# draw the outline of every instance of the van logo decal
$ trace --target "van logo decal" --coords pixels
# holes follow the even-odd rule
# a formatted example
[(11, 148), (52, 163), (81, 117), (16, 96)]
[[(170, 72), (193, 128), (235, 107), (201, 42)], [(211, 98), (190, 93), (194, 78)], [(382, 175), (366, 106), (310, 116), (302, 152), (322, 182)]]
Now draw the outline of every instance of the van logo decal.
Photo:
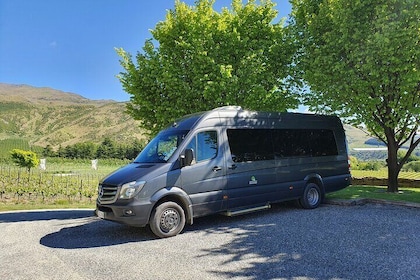
[(255, 177), (256, 176), (252, 176), (249, 182), (249, 185), (256, 185), (258, 182)]

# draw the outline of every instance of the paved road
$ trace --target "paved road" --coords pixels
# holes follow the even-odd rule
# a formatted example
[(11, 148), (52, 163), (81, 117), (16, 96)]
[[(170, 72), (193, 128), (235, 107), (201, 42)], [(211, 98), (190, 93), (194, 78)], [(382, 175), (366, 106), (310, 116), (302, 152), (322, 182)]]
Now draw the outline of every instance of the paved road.
[(234, 218), (215, 216), (198, 219), (181, 234), (170, 239), (157, 239), (146, 229), (131, 228), (92, 217), (92, 210), (41, 211), (18, 213), (0, 213), (0, 279), (193, 279), (348, 279), (420, 279), (420, 209), (370, 204), (349, 207), (330, 205), (324, 205), (314, 210), (303, 210), (285, 205), (276, 206), (267, 211)]

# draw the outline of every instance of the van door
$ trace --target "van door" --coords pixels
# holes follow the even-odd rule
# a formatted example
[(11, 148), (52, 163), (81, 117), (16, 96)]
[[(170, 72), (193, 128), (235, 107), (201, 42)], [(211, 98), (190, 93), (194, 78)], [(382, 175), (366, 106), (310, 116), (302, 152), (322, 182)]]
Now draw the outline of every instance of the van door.
[(224, 160), (224, 154), (221, 147), (219, 131), (215, 129), (198, 131), (185, 148), (194, 150), (194, 156), (193, 165), (181, 168), (181, 177), (183, 189), (188, 193), (193, 204), (193, 211), (195, 217), (209, 214), (219, 212), (223, 209), (223, 195), (226, 184), (226, 164)]
[(227, 153), (227, 164), (228, 168), (227, 175), (227, 187), (226, 191), (228, 198), (228, 209), (243, 208), (251, 206), (260, 206), (265, 204), (270, 201), (276, 201), (278, 195), (276, 183), (276, 175), (274, 155), (270, 130), (266, 129), (252, 129), (227, 129), (227, 136), (230, 152)]

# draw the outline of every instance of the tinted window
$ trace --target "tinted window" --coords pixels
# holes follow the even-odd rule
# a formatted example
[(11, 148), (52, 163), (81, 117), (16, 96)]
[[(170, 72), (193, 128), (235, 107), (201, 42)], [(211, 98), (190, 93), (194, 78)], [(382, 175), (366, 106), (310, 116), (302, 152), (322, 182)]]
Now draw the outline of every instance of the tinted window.
[(216, 157), (217, 153), (218, 142), (217, 141), (217, 132), (215, 131), (204, 131), (206, 132), (201, 132), (196, 135), (192, 141), (188, 144), (187, 148), (193, 149), (196, 159), (197, 162), (209, 159)]
[(232, 158), (234, 162), (245, 162), (249, 161), (270, 160), (274, 159), (274, 156), (272, 143), (270, 130), (264, 129), (228, 129), (227, 132), (229, 145), (231, 150)]
[(333, 131), (322, 129), (267, 129), (228, 129), (227, 132), (229, 145), (231, 150), (232, 158), (234, 162), (241, 162), (265, 160), (271, 160), (275, 158), (290, 157), (308, 157), (329, 156), (338, 154), (336, 143)]
[(330, 130), (318, 129), (307, 130), (299, 129), (280, 129), (278, 130), (273, 130), (274, 154), (275, 152), (276, 157), (308, 157), (329, 156), (338, 154), (334, 133)]
[(338, 155), (338, 151), (336, 142), (335, 137), (333, 131), (329, 130), (312, 130), (310, 138), (311, 142), (312, 156), (327, 156)]

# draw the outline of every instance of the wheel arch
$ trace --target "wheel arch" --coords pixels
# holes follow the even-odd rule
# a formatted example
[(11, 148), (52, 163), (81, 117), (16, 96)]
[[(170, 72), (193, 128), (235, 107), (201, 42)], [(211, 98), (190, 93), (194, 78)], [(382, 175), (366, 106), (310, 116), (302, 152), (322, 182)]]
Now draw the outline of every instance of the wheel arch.
[(306, 176), (304, 180), (306, 185), (310, 183), (314, 183), (317, 184), (321, 191), (321, 199), (324, 200), (325, 196), (325, 189), (323, 180), (321, 175), (314, 173)]
[[(187, 193), (181, 189), (177, 187), (167, 187), (162, 189), (161, 189), (152, 196), (151, 200), (154, 204), (153, 208), (152, 210), (162, 203), (171, 201), (176, 203), (180, 205), (183, 209), (185, 214), (186, 222), (191, 225), (193, 222), (193, 216), (192, 203)], [(149, 223), (150, 219), (151, 212), (149, 215)]]

